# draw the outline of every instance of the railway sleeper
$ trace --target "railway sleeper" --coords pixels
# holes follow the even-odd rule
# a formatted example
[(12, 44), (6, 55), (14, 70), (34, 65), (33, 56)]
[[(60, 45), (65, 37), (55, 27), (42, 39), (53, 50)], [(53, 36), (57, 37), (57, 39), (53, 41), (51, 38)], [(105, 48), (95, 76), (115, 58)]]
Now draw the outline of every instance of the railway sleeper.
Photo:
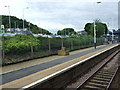
[(95, 86), (87, 85), (84, 86), (84, 87), (79, 90), (95, 90), (93, 89), (97, 90), (95, 89), (99, 90), (102, 90), (103, 88)]
[(109, 82), (108, 81), (104, 81), (96, 80), (90, 80), (90, 82), (98, 83), (103, 84), (109, 84)]
[(109, 75), (110, 76), (99, 75), (95, 75), (95, 77), (105, 78), (110, 79), (113, 77)]
[(97, 73), (97, 75), (109, 76), (113, 76), (115, 74), (111, 73), (105, 74), (101, 73)]
[(103, 78), (105, 79), (97, 77), (93, 77), (94, 81), (95, 80), (107, 81), (109, 82), (111, 79), (109, 79)]
[(116, 71), (111, 70), (113, 71), (108, 70), (110, 71), (106, 70), (102, 71), (104, 70), (102, 70), (97, 73), (100, 73), (107, 74), (111, 73), (111, 74), (115, 72)]
[(96, 76), (94, 76), (94, 78), (105, 79), (106, 81), (106, 79), (110, 80), (112, 78), (106, 77), (98, 76), (100, 77)]
[(108, 87), (107, 86), (106, 84), (102, 84), (98, 83), (88, 82), (87, 85), (99, 87), (104, 88)]

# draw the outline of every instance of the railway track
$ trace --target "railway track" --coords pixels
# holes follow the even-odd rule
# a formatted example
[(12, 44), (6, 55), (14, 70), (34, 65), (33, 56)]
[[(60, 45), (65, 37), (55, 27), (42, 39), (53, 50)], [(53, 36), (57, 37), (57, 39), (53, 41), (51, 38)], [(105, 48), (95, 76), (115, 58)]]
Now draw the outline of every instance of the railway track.
[(109, 89), (110, 86), (117, 72), (119, 64), (118, 66), (118, 54), (120, 53), (119, 49), (117, 52), (113, 53), (107, 62), (102, 66), (92, 75), (85, 80), (82, 84), (77, 86), (76, 90), (95, 90), (93, 89), (97, 90), (95, 89), (100, 90), (105, 90)]

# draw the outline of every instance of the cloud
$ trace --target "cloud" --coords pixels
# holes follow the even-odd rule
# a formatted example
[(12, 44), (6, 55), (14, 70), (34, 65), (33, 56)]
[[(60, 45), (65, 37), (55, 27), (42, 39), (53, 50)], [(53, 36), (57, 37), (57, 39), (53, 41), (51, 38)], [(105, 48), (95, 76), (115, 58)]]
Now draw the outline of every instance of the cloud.
[(77, 28), (72, 24), (68, 24), (54, 23), (55, 22), (50, 23), (48, 22), (42, 21), (42, 23), (39, 23), (40, 28), (42, 26), (43, 27), (47, 27), (45, 28), (49, 30), (53, 33), (57, 33), (58, 30), (61, 30), (65, 28)]
[[(5, 8), (3, 8), (5, 4), (10, 5), (11, 11), (11, 15), (16, 16), (19, 18), (23, 18), (23, 8), (29, 6), (29, 9), (25, 9), (24, 15), (26, 20), (31, 22), (32, 23), (36, 24), (41, 27), (49, 30), (53, 32), (55, 32), (63, 28), (71, 27), (75, 29), (76, 31), (81, 30), (84, 28), (85, 24), (89, 22), (93, 22), (93, 20), (97, 18), (101, 19), (102, 22), (108, 23), (109, 21), (110, 25), (111, 23), (110, 28), (116, 28), (118, 24), (117, 25), (118, 17), (118, 6), (117, 0), (113, 0), (115, 1), (113, 3), (112, 0), (101, 0), (102, 2), (102, 3), (98, 5), (96, 2), (98, 1), (96, 0), (83, 0), (85, 1), (76, 0), (3, 0), (2, 10), (6, 12), (0, 12), (0, 14), (7, 14), (8, 16), (8, 10)], [(112, 18), (112, 20), (109, 20), (109, 18)], [(8, 2), (9, 1), (9, 3), (4, 3), (7, 2)], [(1, 5), (0, 7), (1, 9)]]
[(33, 1), (38, 2), (99, 2), (97, 1), (106, 2), (119, 2), (119, 0), (33, 0), (35, 1), (29, 0), (31, 2), (35, 2)]
[[(102, 19), (100, 20), (104, 22), (108, 22), (110, 21), (109, 18), (113, 18), (113, 19), (117, 20), (117, 12), (116, 14), (117, 10), (117, 3), (113, 2), (112, 3), (110, 2), (106, 2), (102, 3), (99, 5), (96, 4), (98, 3), (88, 2), (32, 2), (30, 6), (36, 11), (36, 13), (32, 15), (34, 16), (38, 19), (40, 23), (43, 23), (44, 21), (44, 27), (48, 28), (49, 29), (48, 27), (53, 26), (50, 29), (54, 28), (53, 29), (53, 30), (58, 29), (55, 27), (58, 27), (59, 30), (60, 28), (59, 26), (64, 25), (62, 26), (66, 25), (64, 26), (69, 26), (70, 24), (73, 25), (76, 30), (80, 30), (84, 28), (85, 23), (89, 22), (93, 22), (94, 19), (98, 18)], [(47, 25), (49, 24), (50, 26)], [(45, 23), (46, 21), (46, 25)], [(58, 26), (56, 26), (57, 24)], [(114, 11), (116, 12), (113, 12)]]
[[(38, 18), (39, 22), (45, 21), (51, 23), (59, 23), (64, 25), (65, 24), (69, 24), (67, 25), (73, 24), (73, 25), (78, 23), (82, 21), (80, 20), (88, 19), (90, 17), (90, 19), (93, 15), (92, 10), (93, 12), (93, 7), (90, 6), (88, 5), (90, 4), (88, 3), (82, 3), (84, 4), (77, 3), (73, 3), (75, 4), (68, 2), (70, 3), (66, 3), (50, 2), (51, 3), (47, 2), (42, 2), (38, 3), (34, 2), (35, 3), (30, 3), (32, 4), (31, 7), (32, 8), (37, 12), (31, 15), (36, 16), (34, 17)], [(84, 7), (88, 6), (90, 7), (87, 8), (85, 11), (83, 7), (82, 9), (81, 7), (85, 6)], [(89, 17), (87, 15), (89, 11)], [(87, 16), (87, 18), (84, 17)]]

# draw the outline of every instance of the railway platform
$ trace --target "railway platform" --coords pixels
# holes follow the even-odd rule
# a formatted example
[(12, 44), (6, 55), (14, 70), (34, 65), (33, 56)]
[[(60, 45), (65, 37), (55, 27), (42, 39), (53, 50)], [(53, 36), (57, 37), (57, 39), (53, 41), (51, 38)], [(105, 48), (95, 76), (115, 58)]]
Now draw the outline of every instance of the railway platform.
[(91, 57), (93, 57), (97, 54), (98, 54), (103, 51), (108, 50), (108, 49), (117, 45), (119, 44), (112, 44), (110, 45), (102, 45), (97, 47), (97, 49), (92, 48), (94, 47), (84, 49), (71, 52), (70, 51), (70, 55), (66, 56), (56, 56), (58, 55), (42, 58), (33, 60), (26, 62), (24, 62), (12, 65), (4, 66), (2, 69), (3, 72), (0, 74), (2, 77), (2, 82), (3, 82), (1, 86), (3, 88), (17, 88), (15, 89), (22, 88), (26, 88), (30, 86), (39, 82), (41, 82), (53, 76), (55, 76), (59, 73), (64, 71), (69, 68), (75, 65), (80, 62), (82, 62), (86, 60)]

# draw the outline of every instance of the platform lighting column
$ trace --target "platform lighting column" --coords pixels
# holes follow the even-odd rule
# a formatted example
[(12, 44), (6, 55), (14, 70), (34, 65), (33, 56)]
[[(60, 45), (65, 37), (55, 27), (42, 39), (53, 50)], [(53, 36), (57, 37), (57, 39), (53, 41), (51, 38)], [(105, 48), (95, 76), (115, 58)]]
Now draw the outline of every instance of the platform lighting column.
[(28, 9), (30, 7), (25, 7), (27, 8), (23, 8), (23, 31), (24, 29), (24, 13), (25, 9)]
[[(96, 28), (95, 19), (94, 22), (94, 47), (96, 50)], [(100, 4), (102, 2), (97, 2), (97, 4)]]
[[(112, 40), (111, 38), (112, 42), (113, 43), (114, 38), (114, 34), (113, 29), (111, 29), (109, 28), (112, 34), (111, 35)], [(111, 28), (113, 25), (113, 19), (111, 18), (109, 18), (111, 22)], [(110, 26), (110, 25), (109, 24), (109, 26)]]
[[(112, 34), (112, 44), (114, 40), (114, 34), (113, 29), (111, 30)], [(113, 26), (113, 19), (111, 18), (112, 25), (110, 26)]]
[(11, 29), (11, 20), (10, 15), (11, 17), (10, 12), (10, 6), (8, 5), (6, 6), (4, 6), (8, 8), (9, 16), (9, 29)]

